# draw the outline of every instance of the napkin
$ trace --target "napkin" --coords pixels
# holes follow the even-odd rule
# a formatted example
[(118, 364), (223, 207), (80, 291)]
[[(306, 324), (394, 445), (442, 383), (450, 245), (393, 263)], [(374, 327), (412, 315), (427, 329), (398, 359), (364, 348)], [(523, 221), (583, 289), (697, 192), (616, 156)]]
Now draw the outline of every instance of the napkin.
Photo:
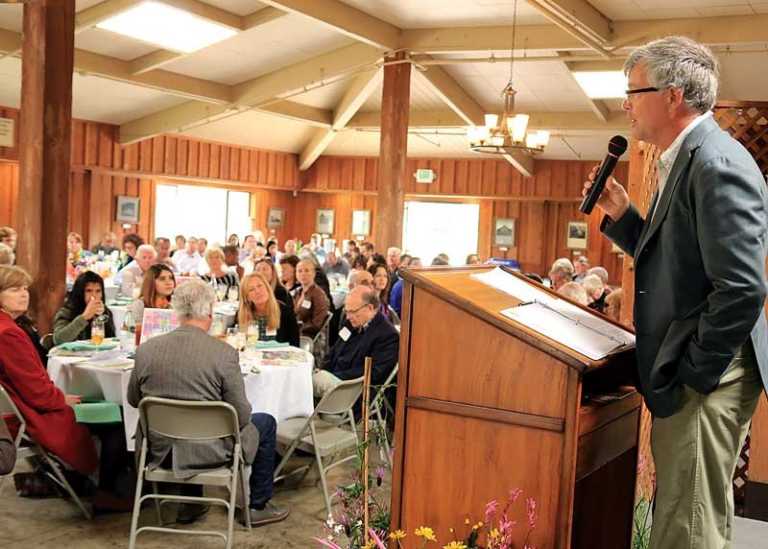
[(121, 411), (120, 407), (117, 403), (105, 401), (95, 401), (93, 402), (83, 402), (79, 404), (75, 404), (73, 407), (77, 423), (96, 424), (111, 423), (118, 423), (122, 421)]
[(95, 345), (87, 341), (75, 341), (61, 344), (56, 348), (67, 351), (100, 351), (113, 349), (117, 347), (119, 343), (112, 341), (106, 340), (100, 345)]

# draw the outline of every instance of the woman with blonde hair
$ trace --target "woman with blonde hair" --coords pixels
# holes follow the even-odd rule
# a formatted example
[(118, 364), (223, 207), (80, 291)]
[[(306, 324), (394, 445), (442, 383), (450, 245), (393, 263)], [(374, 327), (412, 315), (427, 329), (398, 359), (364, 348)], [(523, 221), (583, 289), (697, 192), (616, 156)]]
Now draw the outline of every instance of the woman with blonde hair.
[(268, 258), (264, 258), (256, 263), (254, 270), (254, 272), (261, 273), (270, 285), (277, 300), (289, 305), (292, 304), (292, 299), (290, 295), (283, 285), (279, 278), (275, 264)]
[(240, 298), (240, 308), (238, 312), (238, 324), (241, 331), (245, 331), (253, 324), (257, 324), (260, 341), (273, 340), (299, 347), (299, 330), (292, 306), (276, 299), (270, 284), (264, 276), (257, 271), (245, 276), (241, 283)]
[(236, 273), (228, 272), (224, 270), (225, 260), (225, 256), (222, 250), (216, 247), (211, 247), (206, 250), (205, 255), (205, 260), (210, 269), (209, 273), (201, 277), (204, 281), (214, 285), (221, 289), (224, 289), (224, 295), (227, 296), (231, 289), (239, 287), (239, 281)]
[(325, 293), (315, 282), (316, 269), (314, 261), (308, 259), (302, 259), (298, 264), (296, 270), (296, 279), (301, 285), (301, 290), (294, 296), (294, 311), (298, 320), (302, 323), (301, 334), (312, 338), (320, 331), (326, 321), (330, 307), (330, 303)]

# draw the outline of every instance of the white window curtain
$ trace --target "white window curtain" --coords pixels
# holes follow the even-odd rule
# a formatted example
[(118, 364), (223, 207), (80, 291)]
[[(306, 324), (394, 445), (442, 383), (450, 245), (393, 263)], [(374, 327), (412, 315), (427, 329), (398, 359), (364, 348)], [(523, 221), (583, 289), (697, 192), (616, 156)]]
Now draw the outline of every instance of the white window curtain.
[(438, 254), (444, 253), (449, 256), (451, 265), (464, 265), (467, 255), (477, 253), (478, 245), (479, 215), (479, 205), (473, 204), (409, 201), (405, 202), (403, 232), (404, 250), (411, 255), (420, 257), (424, 265), (429, 265)]

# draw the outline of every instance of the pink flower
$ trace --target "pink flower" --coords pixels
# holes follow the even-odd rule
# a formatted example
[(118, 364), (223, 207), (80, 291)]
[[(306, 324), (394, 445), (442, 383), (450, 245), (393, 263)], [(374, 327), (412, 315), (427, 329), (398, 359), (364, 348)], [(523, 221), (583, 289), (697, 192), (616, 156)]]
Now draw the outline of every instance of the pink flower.
[(532, 498), (527, 498), (526, 502), (528, 521), (530, 528), (534, 528), (536, 521), (536, 501)]
[(523, 490), (518, 488), (510, 491), (509, 496), (510, 503), (514, 503), (523, 492)]
[(498, 507), (498, 500), (492, 500), (486, 504), (485, 509), (485, 518), (486, 522), (490, 522), (491, 518), (496, 514)]
[(323, 546), (332, 549), (343, 549), (338, 544), (325, 540), (318, 538), (313, 538)]
[(369, 527), (369, 532), (371, 536), (376, 544), (376, 547), (380, 549), (386, 549), (385, 545), (377, 534), (374, 529), (370, 528)]

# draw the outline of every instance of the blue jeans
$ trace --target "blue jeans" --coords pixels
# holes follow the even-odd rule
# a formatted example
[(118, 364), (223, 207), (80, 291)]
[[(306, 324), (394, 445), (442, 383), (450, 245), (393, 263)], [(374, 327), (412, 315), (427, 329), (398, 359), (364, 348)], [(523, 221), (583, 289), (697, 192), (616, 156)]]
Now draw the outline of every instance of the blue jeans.
[(251, 422), (257, 429), (260, 436), (258, 449), (252, 465), (250, 479), (250, 508), (262, 508), (273, 496), (273, 478), (275, 465), (276, 439), (276, 422), (273, 416), (265, 413), (256, 413), (251, 415)]

